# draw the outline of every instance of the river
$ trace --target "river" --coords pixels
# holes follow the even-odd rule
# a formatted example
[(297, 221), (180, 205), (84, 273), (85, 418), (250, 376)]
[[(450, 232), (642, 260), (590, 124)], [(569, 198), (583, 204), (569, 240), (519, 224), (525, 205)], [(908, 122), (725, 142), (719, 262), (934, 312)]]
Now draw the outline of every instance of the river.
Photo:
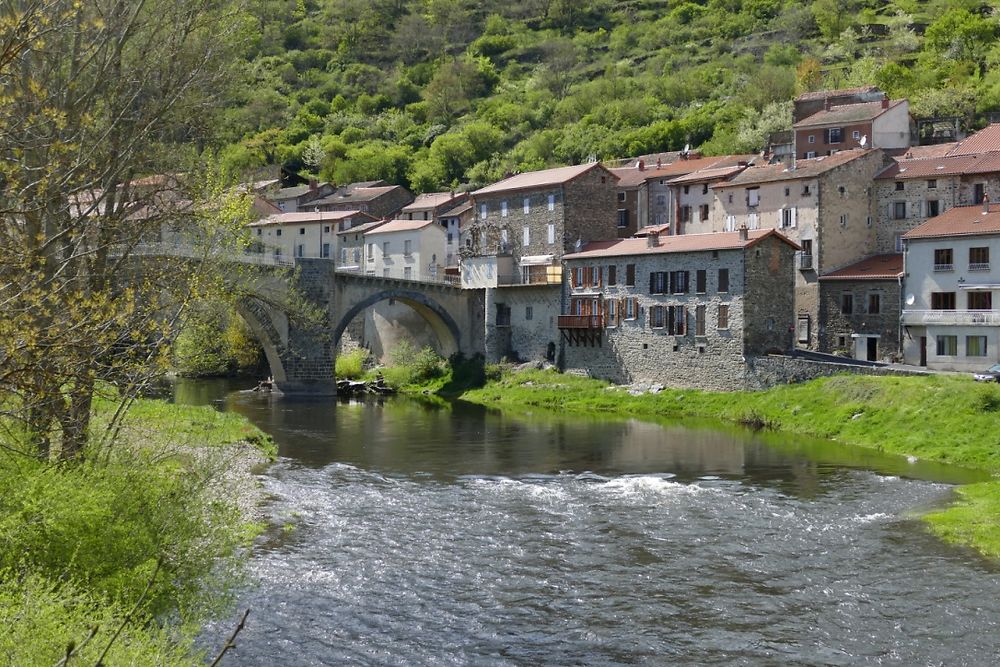
[[(175, 400), (239, 412), (271, 434), (279, 444), (280, 460), (263, 474), (273, 526), (256, 547), (239, 606), (252, 608), (247, 626), (226, 661), (232, 665), (857, 665), (995, 665), (1000, 645), (1000, 568), (963, 549), (947, 546), (928, 534), (914, 514), (948, 501), (953, 484), (978, 479), (977, 473), (818, 442), (704, 424), (677, 425), (539, 414), (508, 415), (465, 404), (437, 408), (402, 398), (377, 403), (295, 402), (233, 392), (231, 383), (182, 382), (175, 388)], [(207, 636), (220, 639), (236, 621), (227, 618), (211, 625)]]

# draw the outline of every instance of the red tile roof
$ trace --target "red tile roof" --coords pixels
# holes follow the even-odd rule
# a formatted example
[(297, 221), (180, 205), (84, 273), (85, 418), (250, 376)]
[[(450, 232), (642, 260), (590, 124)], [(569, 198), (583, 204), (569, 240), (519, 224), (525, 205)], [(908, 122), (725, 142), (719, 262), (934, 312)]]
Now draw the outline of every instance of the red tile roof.
[(1000, 151), (1000, 124), (992, 124), (981, 130), (958, 142), (956, 147), (948, 154), (952, 155), (969, 155), (989, 152)]
[(380, 220), (377, 220), (354, 226), (345, 230), (336, 232), (338, 235), (347, 234), (351, 234), (366, 233), (382, 225), (386, 224), (386, 221)]
[(747, 164), (703, 169), (672, 179), (669, 184), (685, 184), (706, 182), (725, 179), (740, 173), (750, 165)]
[(730, 232), (680, 235), (676, 236), (659, 236), (657, 245), (650, 246), (648, 238), (632, 238), (613, 241), (592, 242), (586, 245), (581, 251), (563, 256), (565, 260), (654, 254), (739, 249), (751, 246), (773, 235), (798, 250), (799, 246), (773, 229), (749, 230), (747, 240), (740, 239), (740, 231)]
[(887, 111), (908, 102), (905, 100), (891, 100), (884, 109), (882, 102), (871, 102), (836, 105), (827, 110), (822, 110), (794, 124), (793, 128), (821, 127), (828, 125), (838, 125), (855, 123), (873, 120)]
[(1000, 234), (1000, 205), (990, 205), (988, 212), (984, 212), (984, 205), (975, 205), (952, 208), (920, 225), (903, 235), (903, 239), (914, 239), (959, 236)]
[(819, 277), (820, 281), (833, 280), (897, 280), (903, 273), (903, 254), (898, 254), (874, 255), (856, 263)]
[(956, 175), (1000, 172), (1000, 152), (975, 155), (966, 155), (948, 156), (937, 158), (906, 160), (897, 161), (875, 176), (877, 180), (896, 179), (933, 178), (941, 176), (952, 176)]
[(386, 233), (399, 232), (416, 231), (426, 227), (437, 224), (434, 220), (400, 220), (398, 219), (389, 221), (375, 229), (369, 231), (364, 233)]
[(658, 225), (649, 225), (638, 230), (633, 236), (637, 238), (644, 238), (651, 233), (663, 234), (664, 235), (668, 233), (669, 227), (669, 223), (666, 223)]
[(411, 212), (431, 210), (454, 201), (458, 201), (464, 198), (464, 193), (458, 192), (437, 192), (435, 193), (425, 193), (417, 195), (414, 201), (401, 209), (402, 212)]
[(545, 170), (524, 173), (515, 175), (480, 189), (472, 193), (473, 196), (496, 194), (510, 191), (527, 190), (564, 184), (595, 168), (608, 170), (599, 163), (595, 162), (586, 164), (554, 168)]
[(371, 216), (356, 210), (351, 211), (299, 212), (282, 213), (270, 216), (261, 220), (250, 223), (250, 226), (297, 224), (328, 222), (338, 222), (347, 218), (358, 217), (371, 219)]
[(737, 175), (729, 181), (714, 184), (712, 188), (722, 188), (810, 178), (814, 178), (826, 172), (864, 156), (871, 154), (875, 149), (854, 149), (837, 152), (833, 155), (807, 159), (796, 160), (794, 169), (782, 163), (748, 168)]
[(620, 178), (618, 188), (624, 188), (635, 187), (648, 180), (661, 178), (670, 179), (709, 169), (735, 168), (740, 162), (747, 163), (753, 162), (757, 155), (727, 155), (723, 156), (702, 157), (677, 161), (662, 165), (657, 168), (640, 170), (633, 167), (612, 169), (611, 171)]

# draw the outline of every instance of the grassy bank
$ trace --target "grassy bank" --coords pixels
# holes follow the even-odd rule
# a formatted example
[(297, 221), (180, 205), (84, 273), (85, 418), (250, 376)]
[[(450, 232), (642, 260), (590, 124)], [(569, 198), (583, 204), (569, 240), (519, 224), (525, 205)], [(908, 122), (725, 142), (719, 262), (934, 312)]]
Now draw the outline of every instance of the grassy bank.
[[(626, 389), (591, 379), (545, 371), (491, 373), (492, 379), (482, 387), (448, 392), (449, 382), (438, 378), (433, 388), (464, 400), (497, 407), (519, 406), (573, 413), (595, 413), (651, 419), (676, 418), (708, 418), (827, 439), (890, 453), (949, 463), (1000, 474), (1000, 385), (981, 385), (960, 376), (898, 377), (841, 376), (774, 388), (765, 392), (718, 393), (689, 390), (665, 390), (656, 394), (631, 395)], [(1000, 482), (993, 481), (960, 488), (956, 505), (926, 517), (931, 528), (948, 541), (971, 545), (984, 554), (1000, 558)]]
[[(74, 646), (73, 661), (94, 665), (107, 648), (103, 664), (204, 665), (192, 641), (201, 621), (226, 607), (228, 593), (238, 581), (248, 542), (259, 528), (247, 510), (257, 501), (250, 466), (273, 457), (273, 444), (267, 436), (238, 417), (205, 408), (174, 406), (161, 401), (140, 401), (132, 406), (114, 447), (91, 446), (83, 462), (57, 465), (0, 446), (0, 628), (0, 665), (54, 665)], [(95, 406), (94, 433), (100, 432), (113, 405), (99, 401)]]

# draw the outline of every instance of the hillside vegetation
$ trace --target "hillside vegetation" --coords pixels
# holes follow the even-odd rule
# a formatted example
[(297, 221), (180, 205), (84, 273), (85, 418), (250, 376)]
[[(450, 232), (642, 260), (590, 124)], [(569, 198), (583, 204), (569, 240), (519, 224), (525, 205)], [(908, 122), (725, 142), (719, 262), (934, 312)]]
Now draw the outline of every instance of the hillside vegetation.
[(380, 178), (422, 191), (495, 181), (510, 172), (684, 148), (687, 143), (709, 154), (760, 151), (768, 132), (790, 127), (790, 101), (798, 92), (875, 83), (894, 97), (908, 97), (916, 117), (959, 115), (970, 129), (984, 124), (989, 110), (1000, 109), (1000, 50), (995, 0), (817, 0), (810, 2), (783, 0), (519, 0), (250, 0), (257, 22), (250, 43), (246, 81), (223, 115), (223, 162), (240, 171), (277, 163), (339, 183)]

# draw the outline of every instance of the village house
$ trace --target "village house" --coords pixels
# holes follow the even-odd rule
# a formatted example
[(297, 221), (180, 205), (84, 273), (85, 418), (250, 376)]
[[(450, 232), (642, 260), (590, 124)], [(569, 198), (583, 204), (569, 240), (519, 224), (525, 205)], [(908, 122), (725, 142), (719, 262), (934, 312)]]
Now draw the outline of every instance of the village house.
[(888, 149), (909, 147), (911, 143), (911, 122), (908, 100), (893, 100), (883, 97), (881, 101), (832, 105), (794, 124), (796, 157), (802, 159), (808, 159), (857, 148), (881, 148)]
[(823, 324), (818, 349), (823, 352), (835, 352), (866, 361), (889, 361), (900, 358), (901, 285), (903, 274), (903, 254), (873, 255), (861, 261), (819, 277), (820, 303), (819, 319)]
[(668, 183), (671, 194), (670, 200), (675, 202), (675, 212), (672, 218), (670, 233), (674, 235), (690, 233), (707, 233), (713, 231), (711, 225), (711, 211), (715, 201), (715, 193), (712, 189), (713, 185), (729, 180), (749, 167), (751, 156), (740, 156), (748, 159), (720, 160), (724, 166), (711, 166), (671, 179)]
[(802, 93), (793, 100), (792, 120), (795, 124), (819, 112), (835, 106), (874, 102), (880, 102), (886, 95), (876, 86), (870, 85), (860, 87), (815, 91)]
[(329, 183), (311, 180), (304, 184), (277, 189), (265, 188), (262, 193), (265, 198), (276, 206), (284, 213), (293, 213), (302, 210), (306, 205), (330, 194), (334, 191), (334, 186)]
[(413, 201), (402, 208), (399, 214), (399, 219), (416, 220), (428, 220), (437, 219), (446, 212), (459, 206), (468, 200), (468, 194), (464, 192), (450, 192), (425, 193), (417, 195)]
[(434, 220), (393, 220), (372, 228), (364, 234), (365, 251), (364, 256), (364, 273), (369, 275), (417, 281), (436, 282), (445, 280), (443, 261), (446, 249), (445, 232)]
[(337, 270), (365, 273), (365, 245), (364, 234), (386, 223), (387, 221), (378, 220), (368, 222), (337, 232), (338, 261)]
[(564, 313), (558, 317), (562, 366), (569, 370), (579, 370), (616, 382), (655, 381), (669, 386), (724, 390), (746, 387), (748, 357), (789, 352), (793, 347), (795, 254), (799, 246), (773, 229), (751, 231), (744, 229), (734, 232), (672, 236), (650, 234), (644, 238), (590, 243), (579, 252), (565, 255)]
[(475, 285), (462, 283), (469, 287), (532, 284), (559, 284), (562, 256), (577, 246), (595, 240), (616, 239), (615, 216), (616, 212), (615, 191), (617, 177), (598, 162), (518, 174), (472, 193), (473, 219), (470, 225), (470, 255), (482, 258), (469, 264), (493, 263), (495, 280), (491, 284)]
[(796, 342), (803, 347), (819, 349), (822, 324), (819, 318), (819, 277), (874, 254), (875, 240), (871, 191), (873, 177), (885, 165), (883, 151), (855, 149), (813, 159), (799, 160), (793, 165), (776, 164), (748, 168), (731, 179), (711, 186), (717, 200), (710, 211), (712, 231), (733, 231), (744, 225), (750, 229), (777, 229), (801, 246), (795, 274), (796, 312)]
[(396, 216), (402, 208), (413, 201), (414, 197), (406, 188), (379, 180), (354, 183), (336, 188), (332, 193), (309, 203), (309, 209), (319, 211), (336, 211), (357, 210), (376, 218), (390, 218)]
[(994, 308), (994, 295), (1000, 288), (1000, 265), (991, 259), (1000, 256), (1000, 206), (984, 204), (952, 208), (904, 234), (904, 305), (902, 314), (904, 358), (906, 362), (938, 370), (976, 371), (985, 369), (1000, 361), (1000, 311)]
[(1000, 201), (1000, 124), (993, 124), (957, 143), (912, 147), (900, 155), (875, 178), (878, 206), (876, 234), (879, 252), (902, 252), (902, 238), (906, 232), (953, 207), (980, 204), (985, 196), (995, 202)]
[(248, 224), (251, 237), (251, 249), (256, 252), (268, 253), (278, 257), (334, 258), (337, 254), (338, 232), (373, 220), (371, 216), (355, 211), (323, 212), (301, 212), (275, 214)]

